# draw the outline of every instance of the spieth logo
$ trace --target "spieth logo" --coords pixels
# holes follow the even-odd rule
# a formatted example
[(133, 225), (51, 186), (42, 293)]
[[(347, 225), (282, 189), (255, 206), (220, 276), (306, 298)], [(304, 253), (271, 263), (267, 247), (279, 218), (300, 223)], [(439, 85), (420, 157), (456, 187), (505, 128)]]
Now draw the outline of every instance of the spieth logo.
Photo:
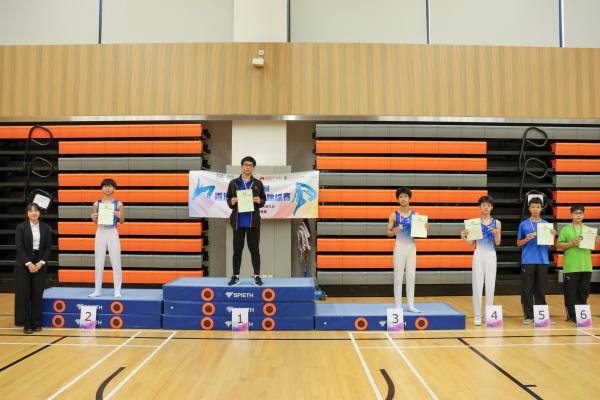
[(379, 322), (380, 326), (383, 327), (388, 323), (386, 322), (388, 321), (382, 320), (380, 321)]
[[(78, 310), (82, 309), (80, 308), (86, 304), (77, 304), (76, 307)], [(102, 305), (95, 305), (95, 306), (98, 310), (102, 310)]]
[[(226, 310), (228, 313), (232, 313), (233, 309), (237, 307), (229, 306), (228, 306), (227, 305)], [(254, 308), (247, 308), (249, 313), (254, 313)]]
[(227, 327), (231, 327), (232, 323), (231, 321), (226, 321), (225, 323)]
[(234, 298), (253, 298), (253, 293), (249, 292), (242, 293), (226, 292), (225, 295), (229, 298), (233, 297)]
[[(96, 326), (102, 326), (102, 321), (98, 320), (96, 320)], [(77, 318), (75, 320), (76, 325), (80, 325), (80, 320), (81, 319)]]

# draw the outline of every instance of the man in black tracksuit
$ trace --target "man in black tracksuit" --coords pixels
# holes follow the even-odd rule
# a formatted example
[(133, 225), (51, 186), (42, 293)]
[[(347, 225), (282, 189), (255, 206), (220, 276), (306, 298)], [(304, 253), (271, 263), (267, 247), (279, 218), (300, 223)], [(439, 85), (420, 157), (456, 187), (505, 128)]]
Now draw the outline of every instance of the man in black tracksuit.
[[(263, 284), (260, 274), (260, 255), (259, 251), (260, 231), (260, 209), (265, 205), (266, 197), (263, 184), (260, 180), (256, 179), (252, 175), (256, 162), (253, 157), (247, 156), (241, 160), (242, 174), (237, 178), (230, 181), (227, 193), (227, 201), (229, 206), (232, 210), (230, 217), (230, 222), (233, 229), (233, 275), (228, 284), (230, 286), (235, 286), (239, 284), (239, 277), (241, 265), (241, 259), (244, 246), (244, 239), (246, 236), (254, 271), (254, 284), (261, 287)], [(238, 203), (237, 192), (241, 190), (251, 190), (254, 206), (254, 211), (250, 212), (238, 212)]]

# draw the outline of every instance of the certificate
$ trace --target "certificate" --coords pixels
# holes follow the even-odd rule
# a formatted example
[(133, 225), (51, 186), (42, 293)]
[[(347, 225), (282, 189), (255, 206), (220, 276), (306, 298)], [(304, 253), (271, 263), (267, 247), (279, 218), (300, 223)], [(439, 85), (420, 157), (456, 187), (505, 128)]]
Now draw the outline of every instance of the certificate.
[(583, 249), (587, 249), (594, 250), (596, 243), (596, 239), (599, 229), (583, 225), (581, 234), (582, 238), (578, 246)]
[(465, 229), (468, 230), (467, 240), (471, 241), (483, 239), (483, 233), (481, 225), (481, 221), (479, 217), (474, 219), (464, 220)]
[(411, 237), (426, 238), (427, 236), (427, 230), (425, 226), (428, 220), (428, 216), (424, 215), (414, 214), (412, 218), (411, 227)]
[(543, 223), (539, 222), (537, 226), (537, 245), (554, 245), (554, 235), (550, 232), (553, 228), (553, 224), (549, 223)]
[(115, 218), (114, 211), (115, 211), (113, 203), (107, 203), (99, 202), (98, 207), (98, 225), (108, 225), (112, 226), (114, 223), (114, 216)]
[(246, 190), (238, 190), (236, 194), (238, 207), (238, 212), (254, 212), (253, 194), (251, 189)]

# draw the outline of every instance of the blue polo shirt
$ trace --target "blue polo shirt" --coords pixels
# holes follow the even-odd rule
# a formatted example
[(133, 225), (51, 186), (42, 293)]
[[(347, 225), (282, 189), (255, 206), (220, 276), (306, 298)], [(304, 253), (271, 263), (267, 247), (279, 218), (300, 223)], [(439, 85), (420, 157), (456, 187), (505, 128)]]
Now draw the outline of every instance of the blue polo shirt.
[[(242, 213), (238, 213), (238, 227), (241, 228), (251, 228), (251, 216), (252, 212), (240, 212)], [(247, 182), (242, 179), (241, 178), (242, 183), (242, 187), (239, 188), (242, 190), (246, 190), (251, 188), (252, 186), (252, 181), (250, 180)]]
[[(535, 238), (525, 244), (521, 249), (521, 264), (549, 264), (549, 254), (547, 246), (537, 244), (537, 235)], [(530, 217), (520, 223), (518, 231), (518, 240), (523, 240), (529, 233), (537, 233), (537, 227), (538, 223), (546, 223), (548, 222), (542, 219), (537, 222), (532, 221)]]

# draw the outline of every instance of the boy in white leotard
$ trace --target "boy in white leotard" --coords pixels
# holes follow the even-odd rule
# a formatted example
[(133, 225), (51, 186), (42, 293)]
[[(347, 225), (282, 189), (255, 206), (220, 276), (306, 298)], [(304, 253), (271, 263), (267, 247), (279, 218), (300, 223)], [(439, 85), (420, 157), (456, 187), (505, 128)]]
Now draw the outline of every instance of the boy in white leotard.
[[(474, 317), (473, 320), (474, 325), (481, 325), (482, 321), (481, 316), (481, 308), (483, 287), (485, 282), (486, 305), (493, 305), (497, 265), (496, 247), (500, 245), (501, 241), (501, 223), (499, 220), (492, 218), (491, 213), (494, 203), (492, 196), (483, 196), (479, 198), (478, 203), (481, 213), (481, 222), (483, 235), (482, 239), (476, 241), (476, 247), (473, 255), (472, 264), (472, 296)], [(471, 245), (475, 242), (467, 240), (468, 230), (461, 230), (461, 238)]]
[(410, 189), (406, 187), (401, 187), (396, 190), (396, 197), (401, 208), (394, 212), (389, 216), (387, 230), (387, 237), (396, 237), (393, 256), (394, 270), (394, 295), (396, 307), (400, 308), (402, 301), (402, 286), (404, 273), (406, 270), (406, 288), (408, 304), (407, 311), (415, 313), (422, 312), (414, 306), (414, 295), (416, 268), (416, 249), (415, 240), (411, 235), (411, 230), (412, 218), (416, 213), (410, 209), (410, 200), (412, 193)]

